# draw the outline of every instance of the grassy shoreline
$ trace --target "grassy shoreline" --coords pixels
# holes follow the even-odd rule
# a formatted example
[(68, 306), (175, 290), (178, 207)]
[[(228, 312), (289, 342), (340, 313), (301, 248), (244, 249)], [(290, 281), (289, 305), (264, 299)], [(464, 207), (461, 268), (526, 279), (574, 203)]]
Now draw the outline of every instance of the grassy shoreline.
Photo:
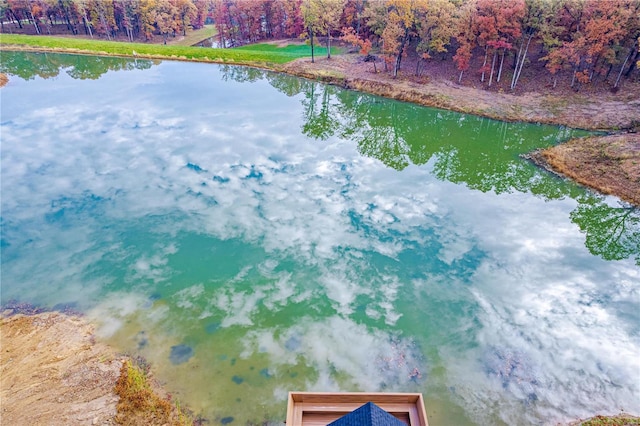
[[(206, 48), (187, 46), (118, 42), (81, 38), (0, 34), (0, 50), (14, 50), (95, 55), (242, 65), (285, 73), (358, 91), (407, 102), (481, 116), (502, 121), (538, 123), (609, 132), (627, 131), (640, 128), (640, 116), (636, 120), (626, 117), (621, 119), (617, 114), (595, 114), (599, 118), (585, 116), (581, 111), (587, 98), (577, 95), (569, 99), (562, 96), (544, 95), (532, 102), (531, 98), (432, 81), (422, 84), (414, 84), (401, 78), (394, 79), (384, 74), (362, 73), (354, 75), (345, 69), (345, 62), (339, 59), (325, 60), (326, 48), (315, 46), (316, 58), (314, 65), (304, 58), (310, 57), (310, 47), (291, 45), (279, 48), (265, 44), (253, 45), (232, 49)], [(636, 106), (617, 103), (615, 107), (627, 110)], [(597, 105), (603, 104), (602, 99), (591, 99)], [(354, 56), (346, 55), (352, 63)]]
[[(68, 37), (34, 36), (6, 34), (0, 34), (0, 50), (43, 51), (41, 52), (67, 53), (134, 58), (171, 60), (246, 65), (280, 71), (279, 65), (306, 56), (305, 52), (297, 48), (291, 49), (286, 48), (274, 49), (252, 48), (248, 47), (235, 49), (207, 48), (169, 44), (165, 45), (107, 41), (91, 39), (81, 39)], [(326, 49), (315, 48), (326, 55)]]
[[(326, 49), (316, 46), (316, 62), (311, 64), (309, 45), (289, 45), (285, 47), (263, 44), (248, 46), (236, 49), (222, 49), (106, 41), (59, 37), (14, 35), (0, 34), (0, 50), (23, 50), (167, 60), (173, 60), (241, 65), (275, 71), (397, 100), (505, 121), (557, 125), (616, 134), (640, 132), (640, 96), (631, 94), (624, 98), (606, 95), (595, 98), (580, 94), (551, 94), (533, 93), (518, 95), (491, 92), (441, 81), (429, 81), (421, 85), (402, 78), (395, 79), (384, 73), (374, 73), (364, 70), (364, 65), (358, 63), (357, 55), (341, 55), (330, 60), (325, 59)], [(628, 195), (628, 191), (640, 193), (640, 179), (635, 168), (629, 173), (627, 169), (621, 172), (592, 175), (578, 179), (579, 183), (606, 194), (610, 193), (637, 205), (638, 201)], [(563, 144), (559, 149), (566, 151), (562, 156), (575, 155), (577, 159), (571, 167), (577, 170), (596, 164), (612, 170), (620, 165), (596, 155), (588, 143)], [(634, 137), (630, 142), (622, 145), (620, 156), (637, 158), (638, 154)], [(577, 175), (567, 167), (549, 164), (555, 171), (575, 180)], [(604, 136), (604, 143), (609, 141), (615, 136)], [(626, 188), (622, 192), (616, 188)]]

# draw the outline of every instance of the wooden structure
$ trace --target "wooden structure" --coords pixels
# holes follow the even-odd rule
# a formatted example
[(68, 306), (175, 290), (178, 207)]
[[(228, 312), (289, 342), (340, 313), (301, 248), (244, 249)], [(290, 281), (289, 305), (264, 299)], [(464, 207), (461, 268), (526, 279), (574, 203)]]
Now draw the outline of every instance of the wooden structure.
[(418, 393), (339, 393), (297, 392), (289, 392), (286, 426), (325, 426), (335, 420), (353, 411), (368, 402), (372, 402), (410, 426), (429, 426), (424, 405), (422, 394)]

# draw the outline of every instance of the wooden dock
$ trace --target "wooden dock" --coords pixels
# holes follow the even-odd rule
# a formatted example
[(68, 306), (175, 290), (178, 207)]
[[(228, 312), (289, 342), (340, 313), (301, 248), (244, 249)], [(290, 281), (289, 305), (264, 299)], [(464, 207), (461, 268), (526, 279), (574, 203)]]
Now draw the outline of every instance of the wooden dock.
[(289, 392), (286, 426), (324, 426), (353, 411), (368, 402), (372, 402), (405, 423), (409, 426), (428, 426), (428, 422), (422, 394), (418, 393), (353, 393)]

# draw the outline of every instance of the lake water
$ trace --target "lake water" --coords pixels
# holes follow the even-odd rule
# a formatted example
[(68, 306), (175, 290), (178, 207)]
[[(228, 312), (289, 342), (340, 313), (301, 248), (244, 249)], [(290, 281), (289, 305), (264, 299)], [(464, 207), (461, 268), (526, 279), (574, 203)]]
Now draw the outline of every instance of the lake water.
[(99, 324), (99, 336), (123, 352), (145, 357), (174, 397), (214, 424), (277, 424), (285, 419), (287, 391), (423, 391), (431, 425), (498, 424), (547, 424), (622, 410), (640, 415), (640, 214), (615, 198), (596, 195), (534, 167), (519, 155), (586, 133), (557, 127), (501, 122), (398, 102), (249, 68), (203, 64), (3, 52), (1, 70), (10, 74), (10, 83), (1, 90), (1, 144), (2, 304), (15, 301), (82, 311)]

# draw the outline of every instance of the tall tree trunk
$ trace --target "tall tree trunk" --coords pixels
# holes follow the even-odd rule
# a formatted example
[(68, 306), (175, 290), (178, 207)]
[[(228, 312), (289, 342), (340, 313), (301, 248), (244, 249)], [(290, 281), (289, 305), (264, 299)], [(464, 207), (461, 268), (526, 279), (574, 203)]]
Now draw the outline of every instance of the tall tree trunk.
[(33, 24), (38, 35), (42, 34), (41, 33), (35, 17), (33, 14), (33, 13), (30, 9), (30, 13)]
[(102, 24), (105, 29), (105, 32), (109, 41), (111, 40), (110, 31), (111, 31), (106, 22), (106, 20), (103, 12), (101, 11), (99, 15), (100, 20)]
[(329, 28), (327, 32), (327, 59), (331, 59), (331, 29)]
[(514, 71), (512, 77), (511, 87), (513, 87), (514, 81), (516, 77), (518, 68), (520, 63), (522, 53), (524, 46), (524, 39), (523, 39), (518, 50), (518, 54), (514, 56), (514, 60), (513, 67)]
[(500, 82), (503, 66), (505, 54), (505, 50), (503, 47), (499, 69), (496, 81), (498, 83)]
[(494, 71), (497, 54), (497, 50), (495, 50), (493, 55), (491, 68), (489, 82), (488, 86), (490, 87), (492, 84)]
[(61, 1), (63, 0), (59, 0), (58, 3), (63, 12), (67, 26), (68, 30), (75, 34), (74, 28), (72, 27), (67, 8), (65, 7), (63, 2)]
[(461, 70), (459, 75), (458, 84), (462, 83), (461, 82), (461, 81), (463, 74), (464, 70)]
[(626, 57), (624, 62), (621, 67), (620, 71), (616, 79), (614, 86), (614, 88), (617, 88), (622, 75), (624, 69), (628, 61), (633, 54), (636, 49), (636, 46), (637, 42), (635, 42), (629, 53)]
[(310, 37), (311, 47), (311, 62), (314, 63), (314, 38), (313, 29), (311, 28), (309, 28)]
[(86, 14), (83, 14), (83, 18), (85, 26), (85, 30), (93, 39), (92, 29), (91, 31), (91, 26), (88, 22), (87, 17), (86, 19)]
[(571, 87), (573, 88), (575, 83), (577, 70), (577, 65), (574, 69), (572, 79), (570, 86)]
[(625, 74), (625, 77), (629, 77), (630, 75), (636, 67), (638, 60), (640, 60), (640, 50), (637, 50), (632, 60), (629, 68)]
[(396, 58), (394, 66), (394, 71), (393, 75), (395, 79), (396, 78), (399, 70), (400, 68), (402, 55), (409, 36), (409, 29), (405, 29), (405, 34), (402, 40), (402, 42), (399, 48), (398, 55), (397, 53)]
[(18, 25), (21, 30), (23, 27), (21, 23), (21, 21), (15, 13), (11, 9), (7, 9), (11, 14), (14, 18)]
[(487, 62), (488, 54), (488, 50), (485, 46), (485, 54), (483, 63), (482, 68), (481, 82), (484, 82), (485, 78), (485, 69), (484, 71)]
[(594, 61), (592, 63), (591, 68), (590, 66), (589, 82), (592, 82), (596, 67), (600, 59), (600, 55), (598, 55)]
[(515, 89), (515, 88), (520, 77), (521, 72), (525, 62), (529, 46), (531, 41), (533, 37), (533, 33), (530, 33), (529, 36), (524, 53), (520, 61), (519, 66), (515, 75), (513, 76), (515, 77), (512, 81), (511, 90)]
[(606, 75), (605, 75), (603, 80), (606, 82), (608, 79), (613, 68), (613, 64), (610, 64), (608, 69)]

